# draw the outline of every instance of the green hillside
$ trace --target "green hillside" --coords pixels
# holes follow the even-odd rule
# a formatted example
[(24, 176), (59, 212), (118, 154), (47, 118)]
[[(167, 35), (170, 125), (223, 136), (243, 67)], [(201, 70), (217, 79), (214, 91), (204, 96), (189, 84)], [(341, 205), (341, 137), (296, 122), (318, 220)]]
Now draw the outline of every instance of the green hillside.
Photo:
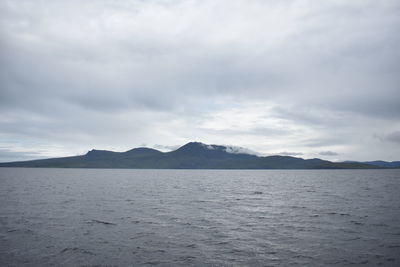
[(103, 150), (91, 150), (87, 154), (80, 156), (56, 158), (18, 162), (0, 163), (0, 167), (48, 167), (71, 168), (138, 168), (161, 169), (350, 169), (381, 168), (381, 167), (369, 164), (354, 162), (345, 162), (339, 163), (318, 159), (305, 159), (287, 156), (272, 156), (262, 157), (238, 152), (232, 153), (228, 147), (215, 145), (207, 145), (197, 142), (191, 142), (174, 151), (168, 152), (162, 152), (154, 149), (146, 148), (137, 148), (124, 152), (115, 152)]

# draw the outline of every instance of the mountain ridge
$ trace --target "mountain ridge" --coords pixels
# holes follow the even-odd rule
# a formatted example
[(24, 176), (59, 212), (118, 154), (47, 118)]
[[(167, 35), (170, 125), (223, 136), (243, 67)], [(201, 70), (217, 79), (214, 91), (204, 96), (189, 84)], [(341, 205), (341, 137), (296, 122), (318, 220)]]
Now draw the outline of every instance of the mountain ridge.
[(167, 152), (162, 152), (158, 150), (144, 147), (134, 148), (124, 152), (117, 152), (105, 150), (98, 150), (94, 149), (89, 151), (83, 155), (77, 156), (45, 159), (13, 162), (0, 163), (0, 167), (49, 167), (72, 168), (121, 168), (144, 169), (370, 169), (389, 168), (382, 161), (378, 161), (380, 165), (369, 164), (361, 162), (347, 161), (349, 162), (333, 162), (316, 158), (312, 159), (306, 159), (289, 156), (273, 155), (275, 156), (259, 156), (246, 153), (244, 149), (236, 149), (235, 147), (218, 145), (210, 145), (199, 142), (190, 142), (173, 151)]

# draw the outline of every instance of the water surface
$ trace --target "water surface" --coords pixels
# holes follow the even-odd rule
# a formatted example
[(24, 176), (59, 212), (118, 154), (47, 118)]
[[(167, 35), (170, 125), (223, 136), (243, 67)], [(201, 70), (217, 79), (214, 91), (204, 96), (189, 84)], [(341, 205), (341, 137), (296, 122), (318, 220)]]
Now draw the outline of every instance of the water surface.
[(271, 171), (241, 170), (133, 170), (0, 168), (0, 264), (4, 266), (119, 266), (146, 265), (175, 266), (327, 266), (335, 265), (400, 266), (400, 170), (275, 170)]

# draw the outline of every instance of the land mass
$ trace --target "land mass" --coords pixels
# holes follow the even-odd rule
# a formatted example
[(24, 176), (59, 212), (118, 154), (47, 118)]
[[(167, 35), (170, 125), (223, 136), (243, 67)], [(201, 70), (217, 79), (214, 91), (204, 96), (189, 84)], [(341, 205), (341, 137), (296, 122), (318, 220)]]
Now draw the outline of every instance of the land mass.
[(400, 168), (400, 162), (388, 162), (378, 161), (365, 163), (361, 162), (348, 161), (344, 162), (333, 162), (316, 158), (312, 159), (305, 159), (288, 156), (259, 156), (245, 153), (240, 150), (236, 150), (231, 147), (216, 145), (208, 145), (198, 142), (191, 142), (171, 152), (162, 152), (154, 149), (142, 147), (129, 150), (125, 152), (117, 152), (102, 150), (91, 150), (86, 155), (15, 162), (0, 163), (0, 167), (42, 167), (65, 168), (126, 168), (149, 169), (355, 169)]

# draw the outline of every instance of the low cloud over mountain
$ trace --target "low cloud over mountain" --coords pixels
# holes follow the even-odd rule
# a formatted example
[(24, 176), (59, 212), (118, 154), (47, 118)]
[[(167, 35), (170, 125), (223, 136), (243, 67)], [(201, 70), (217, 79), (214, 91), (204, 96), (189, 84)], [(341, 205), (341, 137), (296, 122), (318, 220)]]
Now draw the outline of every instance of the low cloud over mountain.
[(283, 1), (279, 0), (253, 1), (236, 0), (172, 1), (76, 1), (58, 0), (45, 2), (22, 0), (0, 2), (0, 78), (0, 145), (3, 149), (0, 161), (31, 158), (81, 154), (95, 146), (120, 151), (144, 144), (169, 147), (196, 139), (208, 143), (233, 144), (266, 154), (282, 151), (299, 151), (309, 158), (320, 156), (320, 151), (335, 151), (339, 159), (373, 160), (377, 158), (387, 160), (399, 160), (400, 100), (400, 57), (399, 48), (400, 2), (395, 0), (381, 1)]

